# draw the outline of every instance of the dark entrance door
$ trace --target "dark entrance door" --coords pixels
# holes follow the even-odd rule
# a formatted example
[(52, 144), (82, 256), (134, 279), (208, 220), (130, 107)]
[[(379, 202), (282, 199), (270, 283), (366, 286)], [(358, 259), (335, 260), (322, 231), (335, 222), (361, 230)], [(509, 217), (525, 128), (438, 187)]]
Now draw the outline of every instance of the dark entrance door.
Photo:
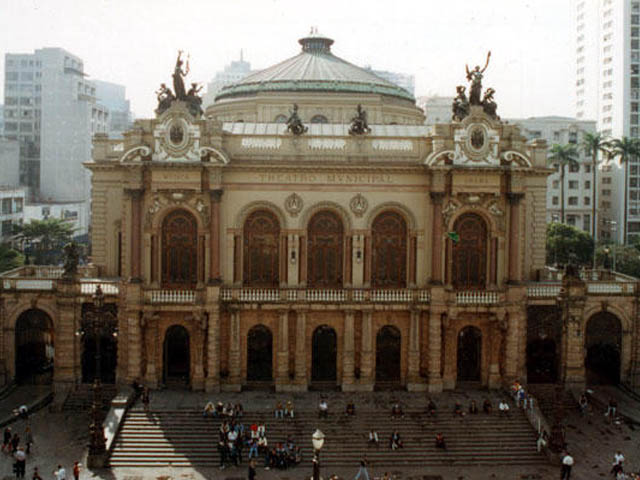
[[(102, 383), (115, 383), (115, 377), (117, 361), (117, 342), (113, 336), (100, 336), (100, 343), (101, 356), (100, 367), (100, 379)], [(95, 337), (85, 336), (83, 342), (82, 365), (82, 381), (85, 383), (91, 383), (95, 380), (96, 374), (96, 341)]]
[(619, 319), (614, 315), (608, 312), (602, 312), (589, 319), (586, 330), (586, 340), (587, 356), (585, 362), (587, 382), (591, 384), (618, 384), (620, 380), (622, 329)]
[(400, 382), (401, 342), (401, 336), (400, 332), (396, 327), (387, 325), (381, 328), (377, 334), (376, 343), (376, 382)]
[(544, 339), (537, 339), (529, 342), (527, 346), (527, 381), (530, 383), (555, 383), (557, 379), (558, 364), (557, 361), (557, 351), (556, 342), (552, 339), (546, 338)]
[(257, 325), (249, 330), (247, 342), (247, 381), (271, 381), (273, 377), (272, 374), (272, 357), (273, 353), (272, 342), (272, 335), (269, 329), (263, 325)]
[(481, 381), (481, 333), (479, 329), (473, 326), (469, 326), (464, 328), (460, 331), (458, 336), (457, 367), (457, 381)]
[(51, 382), (53, 377), (54, 353), (54, 346), (53, 325), (51, 319), (44, 311), (37, 309), (29, 309), (21, 314), (15, 324), (15, 378), (18, 383), (34, 383), (39, 384)]
[(178, 210), (169, 214), (164, 220), (162, 230), (162, 285), (169, 288), (193, 288), (197, 282), (197, 221), (188, 211)]
[(165, 334), (164, 349), (164, 372), (165, 382), (189, 384), (190, 362), (190, 358), (189, 335), (185, 327), (176, 324), (169, 328)]
[(335, 330), (327, 325), (319, 326), (314, 332), (312, 339), (312, 381), (321, 382), (329, 382), (337, 380), (337, 336)]

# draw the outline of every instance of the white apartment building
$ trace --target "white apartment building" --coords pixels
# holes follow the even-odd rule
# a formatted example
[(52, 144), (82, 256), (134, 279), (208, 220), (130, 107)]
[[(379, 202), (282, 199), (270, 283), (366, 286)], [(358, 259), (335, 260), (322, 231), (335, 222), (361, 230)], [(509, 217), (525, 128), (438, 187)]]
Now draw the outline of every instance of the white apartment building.
[(91, 157), (91, 136), (97, 132), (106, 132), (109, 119), (108, 110), (96, 102), (96, 89), (92, 81), (87, 80), (81, 59), (60, 48), (46, 48), (37, 50), (32, 54), (5, 54), (5, 107), (4, 111), (5, 135), (20, 142), (20, 180), (22, 185), (29, 186), (33, 197), (51, 201), (88, 201), (90, 184), (87, 171), (81, 165)]
[(238, 82), (243, 79), (251, 73), (251, 64), (243, 60), (243, 53), (241, 49), (240, 55), (240, 59), (232, 62), (224, 67), (224, 70), (217, 72), (213, 80), (208, 83), (206, 92), (203, 97), (203, 109), (215, 102), (215, 98), (220, 91), (226, 86)]
[[(585, 133), (595, 133), (595, 121), (587, 121), (564, 117), (552, 116), (545, 117), (533, 117), (525, 119), (511, 119), (507, 122), (520, 126), (522, 135), (528, 140), (545, 139), (550, 149), (553, 144), (575, 144), (579, 153), (578, 160), (579, 164), (565, 169), (564, 203), (565, 217), (565, 223), (581, 229), (591, 234), (592, 210), (592, 184), (593, 178), (591, 162), (591, 157), (585, 155), (580, 147)], [(561, 222), (561, 201), (560, 169), (556, 167), (556, 171), (547, 177), (547, 222)], [(611, 190), (598, 188), (598, 196), (611, 200)], [(603, 174), (598, 172), (598, 183), (602, 184)], [(602, 215), (600, 209), (596, 215)]]
[[(595, 120), (597, 130), (606, 136), (614, 138), (629, 137), (638, 139), (640, 132), (640, 0), (573, 0), (576, 62), (575, 88), (576, 94), (576, 118)], [(617, 241), (624, 241), (625, 229), (628, 237), (640, 235), (640, 173), (638, 160), (634, 158), (628, 168), (629, 195), (627, 206), (627, 229), (623, 228), (624, 218), (624, 171), (616, 164), (610, 165), (612, 197), (610, 203), (613, 223), (599, 225), (599, 229), (615, 235)], [(607, 201), (603, 196), (602, 200), (606, 205)]]
[(446, 123), (451, 121), (452, 115), (452, 105), (455, 97), (439, 96), (420, 96), (416, 98), (416, 104), (424, 111), (425, 117), (425, 125), (434, 125), (437, 123)]
[(0, 104), (0, 136), (1, 138), (4, 134), (4, 105), (2, 104)]
[(19, 185), (19, 168), (20, 150), (18, 140), (11, 140), (0, 136), (0, 185), (16, 187)]
[(4, 243), (9, 241), (13, 235), (13, 229), (14, 225), (20, 225), (23, 223), (26, 189), (24, 188), (4, 187), (0, 187), (0, 243)]
[(125, 86), (115, 83), (98, 80), (93, 80), (96, 90), (96, 99), (98, 103), (108, 109), (108, 128), (107, 132), (111, 138), (122, 138), (122, 134), (132, 126), (133, 120), (132, 114), (130, 110), (130, 102), (126, 98), (126, 90)]

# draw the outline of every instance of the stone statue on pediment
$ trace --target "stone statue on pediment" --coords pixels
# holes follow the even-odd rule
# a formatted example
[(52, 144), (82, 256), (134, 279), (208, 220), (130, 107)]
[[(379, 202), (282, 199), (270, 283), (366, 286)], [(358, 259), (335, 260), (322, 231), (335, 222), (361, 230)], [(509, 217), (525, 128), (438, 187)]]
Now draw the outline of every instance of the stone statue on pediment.
[(359, 103), (357, 106), (357, 115), (352, 118), (351, 123), (349, 130), (349, 135), (362, 135), (367, 134), (371, 132), (371, 130), (368, 126), (367, 119), (367, 113)]
[(481, 105), (482, 83), (483, 75), (489, 63), (491, 52), (489, 51), (487, 55), (486, 64), (482, 69), (477, 65), (473, 70), (469, 70), (468, 65), (465, 66), (466, 70), (466, 76), (467, 80), (471, 82), (471, 86), (469, 96), (469, 103), (472, 105)]
[(190, 70), (189, 65), (189, 58), (187, 55), (186, 67), (183, 71), (182, 51), (179, 51), (174, 70), (172, 75), (173, 81), (173, 91), (164, 83), (162, 83), (159, 90), (155, 92), (157, 96), (158, 106), (155, 113), (159, 115), (171, 107), (174, 101), (178, 101), (185, 102), (188, 109), (191, 114), (196, 117), (200, 117), (203, 113), (202, 106), (202, 99), (199, 93), (203, 88), (196, 83), (191, 83), (191, 87), (187, 92), (184, 81)]
[(171, 90), (167, 87), (165, 83), (161, 83), (160, 89), (155, 92), (157, 96), (158, 106), (156, 110), (156, 114), (160, 114), (167, 110), (175, 99), (175, 96)]
[(483, 110), (485, 114), (498, 121), (500, 118), (497, 114), (497, 104), (494, 99), (495, 90), (492, 88), (487, 88), (482, 101)]
[(80, 256), (80, 252), (78, 246), (75, 242), (69, 242), (64, 246), (64, 250), (65, 258), (63, 269), (63, 278), (71, 279), (75, 277), (78, 271), (78, 267)]
[(288, 131), (295, 135), (300, 135), (308, 131), (308, 127), (304, 126), (301, 119), (298, 115), (298, 105), (294, 103), (292, 112), (286, 123), (287, 127), (287, 131)]
[(466, 86), (456, 86), (457, 94), (454, 100), (452, 106), (452, 120), (457, 121), (462, 121), (469, 113), (469, 102), (465, 94)]

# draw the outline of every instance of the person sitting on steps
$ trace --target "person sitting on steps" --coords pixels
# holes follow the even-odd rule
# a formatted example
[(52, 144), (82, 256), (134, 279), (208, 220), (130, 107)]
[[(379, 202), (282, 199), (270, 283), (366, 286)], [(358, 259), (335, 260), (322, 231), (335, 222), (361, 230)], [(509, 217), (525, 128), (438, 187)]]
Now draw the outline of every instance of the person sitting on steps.
[(445, 440), (443, 434), (440, 432), (436, 434), (435, 439), (435, 447), (441, 449), (446, 450), (446, 445)]
[(400, 418), (404, 418), (404, 413), (402, 408), (399, 402), (395, 401), (393, 405), (392, 404), (391, 418), (394, 419), (399, 417)]

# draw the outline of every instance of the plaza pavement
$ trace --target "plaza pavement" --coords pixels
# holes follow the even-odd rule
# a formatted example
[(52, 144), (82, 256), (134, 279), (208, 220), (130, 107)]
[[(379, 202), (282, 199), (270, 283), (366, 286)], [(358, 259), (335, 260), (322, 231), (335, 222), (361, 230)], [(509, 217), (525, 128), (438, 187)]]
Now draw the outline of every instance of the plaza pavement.
[[(593, 411), (586, 417), (581, 417), (578, 412), (570, 412), (567, 417), (567, 442), (576, 462), (572, 476), (573, 480), (590, 480), (611, 478), (609, 472), (614, 452), (619, 448), (625, 454), (627, 470), (640, 469), (640, 426), (627, 425), (609, 426), (602, 411)], [(88, 415), (69, 412), (51, 413), (46, 408), (32, 415), (30, 420), (35, 442), (32, 453), (27, 462), (27, 478), (31, 478), (33, 467), (38, 466), (44, 480), (51, 480), (57, 464), (61, 463), (67, 470), (67, 479), (72, 480), (71, 469), (74, 461), (79, 460), (85, 465), (86, 453)], [(534, 479), (543, 480), (560, 478), (559, 468), (555, 465), (495, 467), (447, 467), (423, 469), (395, 467), (383, 469), (370, 465), (369, 472), (372, 477), (380, 477), (388, 470), (395, 479), (420, 480), (511, 480)], [(296, 409), (315, 409), (321, 394), (317, 391), (300, 394), (282, 394), (254, 392), (210, 394), (178, 391), (152, 392), (151, 409), (201, 409), (207, 400), (242, 402), (245, 409), (271, 409), (277, 399), (293, 398)], [(82, 468), (81, 479), (97, 478), (112, 480), (237, 480), (248, 477), (246, 462), (241, 466), (221, 470), (214, 468), (133, 468), (103, 469), (92, 471)], [(352, 398), (360, 408), (387, 408), (395, 397), (409, 408), (424, 407), (425, 395), (402, 392), (381, 392), (362, 394), (329, 392), (322, 394), (328, 397), (331, 412), (342, 412), (347, 401)], [(286, 471), (257, 469), (257, 479), (272, 480), (289, 480), (308, 479), (311, 475), (310, 461)], [(323, 478), (335, 474), (344, 479), (352, 480), (358, 470), (358, 459), (354, 457), (353, 468), (322, 469)], [(20, 390), (0, 403), (0, 418), (20, 404), (17, 398), (24, 399), (24, 392)], [(12, 460), (8, 455), (0, 454), (0, 479), (12, 478)], [(464, 399), (465, 393), (433, 395), (436, 402), (442, 410), (457, 398)], [(640, 416), (639, 403), (619, 394), (621, 411), (629, 410)], [(24, 438), (25, 421), (20, 420), (11, 426)]]

